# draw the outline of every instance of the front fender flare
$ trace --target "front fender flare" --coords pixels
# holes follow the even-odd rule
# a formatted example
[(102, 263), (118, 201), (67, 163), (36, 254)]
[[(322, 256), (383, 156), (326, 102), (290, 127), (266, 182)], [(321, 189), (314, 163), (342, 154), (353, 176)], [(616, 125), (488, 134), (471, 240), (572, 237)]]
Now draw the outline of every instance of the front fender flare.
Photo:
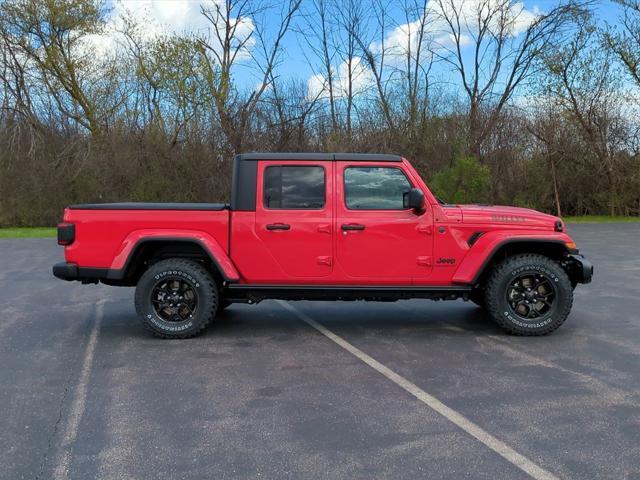
[(473, 245), (460, 264), (453, 276), (452, 282), (456, 284), (465, 284), (467, 285), (476, 283), (489, 263), (497, 252), (503, 247), (510, 244), (525, 243), (552, 244), (565, 246), (566, 242), (571, 242), (571, 238), (564, 233), (558, 232), (529, 232), (520, 233), (508, 232), (489, 232), (481, 236)]

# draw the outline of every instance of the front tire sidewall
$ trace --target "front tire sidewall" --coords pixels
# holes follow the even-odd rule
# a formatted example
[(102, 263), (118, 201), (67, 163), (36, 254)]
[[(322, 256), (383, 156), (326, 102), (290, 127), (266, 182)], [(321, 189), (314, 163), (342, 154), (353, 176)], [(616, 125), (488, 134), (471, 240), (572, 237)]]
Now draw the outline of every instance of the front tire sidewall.
[[(165, 260), (153, 266), (144, 273), (138, 283), (135, 296), (136, 309), (146, 327), (159, 336), (166, 338), (186, 338), (196, 335), (205, 329), (215, 315), (217, 309), (218, 299), (217, 289), (213, 280), (206, 270), (196, 262), (185, 260)], [(197, 295), (197, 306), (192, 317), (181, 322), (171, 322), (163, 319), (157, 314), (151, 300), (153, 287), (164, 278), (170, 278), (177, 277), (189, 283)]]
[[(490, 282), (486, 298), (487, 305), (491, 315), (497, 324), (509, 332), (518, 335), (544, 335), (557, 329), (566, 319), (570, 311), (573, 299), (571, 284), (566, 274), (559, 265), (546, 257), (532, 257), (508, 260), (498, 268)], [(526, 274), (537, 274), (544, 275), (553, 285), (555, 292), (555, 298), (551, 307), (543, 316), (527, 320), (515, 314), (508, 303), (507, 298), (507, 291), (512, 282), (518, 277)]]

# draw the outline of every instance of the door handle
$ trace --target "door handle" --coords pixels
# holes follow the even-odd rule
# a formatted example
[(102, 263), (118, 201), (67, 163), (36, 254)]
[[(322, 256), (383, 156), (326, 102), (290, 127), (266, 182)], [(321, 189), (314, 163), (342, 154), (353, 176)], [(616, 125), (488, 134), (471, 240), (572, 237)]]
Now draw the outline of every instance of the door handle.
[(274, 224), (268, 224), (266, 225), (266, 229), (271, 231), (278, 230), (290, 230), (290, 224), (276, 223)]
[(365, 225), (359, 224), (342, 224), (341, 228), (342, 228), (343, 231), (352, 231), (363, 230), (365, 229)]

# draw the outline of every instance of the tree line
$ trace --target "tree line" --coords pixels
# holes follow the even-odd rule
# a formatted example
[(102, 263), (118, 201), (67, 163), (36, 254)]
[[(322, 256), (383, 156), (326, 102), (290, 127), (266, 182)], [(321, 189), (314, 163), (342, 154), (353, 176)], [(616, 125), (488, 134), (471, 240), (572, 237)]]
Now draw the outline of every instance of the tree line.
[[(193, 32), (149, 34), (149, 26), (132, 15), (121, 15), (116, 22), (105, 4), (97, 0), (7, 0), (0, 2), (0, 226), (55, 225), (65, 205), (90, 201), (227, 201), (229, 194), (232, 155), (249, 151), (303, 152), (326, 151), (398, 153), (410, 159), (439, 196), (447, 201), (515, 204), (563, 215), (601, 214), (640, 215), (640, 157), (638, 109), (640, 80), (640, 3), (636, 0), (615, 0), (619, 19), (613, 27), (597, 20), (596, 3), (564, 0), (544, 11), (527, 11), (521, 2), (510, 0), (372, 0), (287, 0), (280, 2), (229, 0), (202, 2), (199, 14), (206, 28)], [(299, 43), (312, 79), (281, 74), (289, 59), (286, 44)]]

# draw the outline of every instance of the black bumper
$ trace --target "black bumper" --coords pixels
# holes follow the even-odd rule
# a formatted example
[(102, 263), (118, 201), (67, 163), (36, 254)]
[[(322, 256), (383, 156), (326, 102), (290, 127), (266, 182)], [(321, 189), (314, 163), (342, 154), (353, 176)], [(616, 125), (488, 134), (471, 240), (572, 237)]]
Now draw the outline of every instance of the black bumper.
[(594, 267), (592, 263), (586, 259), (583, 255), (576, 254), (569, 255), (570, 260), (569, 260), (576, 279), (578, 283), (586, 284), (591, 282), (593, 277)]
[(55, 277), (68, 281), (76, 280), (85, 283), (98, 283), (98, 281), (112, 279), (117, 279), (122, 278), (118, 276), (119, 271), (114, 271), (104, 268), (78, 267), (76, 263), (62, 262), (54, 265), (52, 270)]
[(53, 275), (58, 278), (69, 281), (75, 280), (79, 280), (79, 270), (77, 265), (72, 263), (63, 262), (53, 265)]

